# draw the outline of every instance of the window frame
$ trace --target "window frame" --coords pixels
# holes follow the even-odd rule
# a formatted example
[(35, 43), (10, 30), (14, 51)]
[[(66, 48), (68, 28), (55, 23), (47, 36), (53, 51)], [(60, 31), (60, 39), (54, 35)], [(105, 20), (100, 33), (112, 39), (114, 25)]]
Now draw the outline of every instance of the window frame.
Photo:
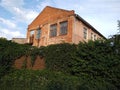
[(32, 43), (33, 45), (34, 39), (35, 34), (34, 36), (35, 33), (35, 30), (30, 30), (30, 35), (29, 40), (30, 38), (29, 43)]
[(84, 39), (87, 39), (87, 33), (88, 35), (87, 31), (88, 31), (86, 27), (84, 27), (83, 31), (83, 35)]
[(94, 34), (94, 41), (97, 40), (97, 36), (98, 35)]
[(30, 36), (34, 35), (35, 31), (34, 30), (30, 30)]
[(91, 40), (95, 39), (94, 38), (93, 35), (95, 34), (91, 33)]
[(59, 23), (60, 25), (60, 30), (59, 35), (66, 35), (68, 32), (68, 21), (63, 21)]
[(57, 23), (53, 24), (51, 24), (50, 27), (50, 32), (49, 36), (52, 37), (56, 37), (57, 35)]
[[(41, 30), (42, 29), (38, 28), (36, 34), (36, 39), (40, 39), (41, 35)], [(39, 32), (38, 33), (38, 31), (39, 31)]]

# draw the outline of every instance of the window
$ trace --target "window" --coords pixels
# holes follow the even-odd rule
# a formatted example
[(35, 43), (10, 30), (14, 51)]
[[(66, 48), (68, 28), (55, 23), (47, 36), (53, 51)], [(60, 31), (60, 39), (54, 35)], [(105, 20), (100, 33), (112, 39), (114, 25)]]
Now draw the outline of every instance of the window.
[(91, 40), (93, 40), (93, 33), (91, 33)]
[(94, 40), (96, 40), (96, 35), (94, 35)]
[(66, 21), (62, 22), (60, 24), (60, 35), (62, 35), (67, 34), (68, 24), (68, 22)]
[(34, 34), (34, 30), (31, 30), (30, 32), (30, 36), (33, 36)]
[(33, 43), (34, 37), (34, 30), (31, 30), (30, 32), (30, 36), (29, 41), (30, 39), (29, 43)]
[(87, 28), (84, 28), (83, 35), (84, 33), (84, 39), (87, 39)]
[(39, 39), (41, 35), (41, 31), (42, 30), (38, 29), (36, 35), (36, 39)]
[(57, 36), (57, 24), (54, 24), (50, 26), (50, 37), (51, 37)]

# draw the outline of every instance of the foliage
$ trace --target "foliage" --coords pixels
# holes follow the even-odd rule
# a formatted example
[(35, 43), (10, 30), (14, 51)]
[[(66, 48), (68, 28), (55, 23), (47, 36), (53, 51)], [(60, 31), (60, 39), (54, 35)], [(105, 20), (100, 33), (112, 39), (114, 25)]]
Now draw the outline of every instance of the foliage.
[(29, 55), (31, 56), (31, 62), (32, 66), (33, 66), (38, 55), (42, 58), (45, 56), (45, 47), (39, 47), (41, 48), (33, 47), (32, 46), (31, 51)]
[(68, 72), (70, 68), (69, 69), (70, 65), (69, 64), (71, 63), (73, 59), (72, 58), (72, 57), (74, 54), (76, 50), (76, 45), (72, 44), (64, 43), (63, 44), (59, 44), (47, 46), (45, 50), (45, 55), (46, 67), (51, 70), (59, 71)]
[(9, 41), (5, 39), (0, 39), (0, 77), (6, 73), (6, 72), (10, 70), (14, 62), (14, 60), (24, 55), (26, 55), (29, 49), (27, 45), (20, 45), (16, 43)]
[(6, 38), (2, 37), (0, 37), (1, 40), (8, 40)]
[(24, 62), (23, 60), (22, 69), (26, 69), (27, 67), (27, 57), (26, 55)]
[(64, 43), (65, 44), (51, 45), (49, 46), (44, 49), (45, 51), (45, 57), (47, 69), (58, 71), (62, 71), (62, 72), (71, 74), (72, 75), (78, 76), (78, 77), (86, 75), (91, 77), (92, 78), (100, 78), (104, 80), (105, 82), (109, 82), (113, 85), (115, 85), (118, 89), (120, 86), (120, 79), (119, 81), (120, 75), (120, 55), (120, 46), (118, 45), (111, 46), (110, 43), (110, 41), (104, 41), (101, 40), (97, 41), (89, 41), (88, 43), (84, 42), (81, 42), (77, 45), (72, 44), (68, 44)]
[(3, 77), (0, 81), (0, 86), (2, 90), (115, 90), (115, 86), (112, 85), (107, 82), (102, 81), (101, 79), (96, 79), (98, 80), (88, 77), (84, 76), (84, 77), (82, 76), (81, 78), (74, 76), (66, 74), (60, 73), (62, 72), (56, 72), (48, 70), (37, 71), (27, 70), (17, 70), (13, 71), (9, 74)]
[[(120, 45), (119, 43), (115, 43), (111, 45), (109, 40), (105, 41), (100, 40), (98, 41), (89, 41), (88, 43), (84, 42), (81, 42), (77, 45), (65, 43), (61, 44), (51, 45), (46, 47), (42, 47), (38, 48), (26, 45), (20, 45), (16, 43), (2, 39), (0, 39), (0, 77), (3, 76), (0, 81), (0, 87), (3, 87), (3, 90), (5, 89), (5, 90), (10, 88), (14, 90), (18, 87), (21, 90), (24, 86), (25, 90), (54, 90), (58, 89), (59, 90), (111, 90), (119, 90), (120, 86)], [(31, 64), (34, 65), (35, 59), (37, 55), (38, 55), (45, 59), (46, 64), (46, 68), (47, 70), (40, 71), (20, 70), (16, 70), (13, 72), (11, 72), (10, 71), (15, 59), (20, 57), (24, 55), (27, 57), (27, 56), (31, 56)], [(25, 69), (26, 59), (25, 61), (23, 66)], [(10, 72), (9, 74), (6, 74), (6, 72)], [(5, 86), (8, 85), (8, 87)]]
[(118, 31), (120, 34), (120, 20), (116, 21), (118, 22)]
[(38, 49), (37, 48), (33, 48), (31, 54), (30, 53), (31, 59), (31, 65), (33, 66), (35, 62), (36, 58), (38, 54)]
[[(110, 45), (110, 42), (106, 41), (98, 41), (92, 42), (94, 41), (90, 41), (87, 43), (79, 43), (75, 57), (73, 58), (74, 60), (74, 62), (72, 62), (71, 73), (74, 75), (78, 75), (76, 76), (83, 75), (90, 75), (90, 76), (95, 78), (100, 77), (100, 78), (105, 80), (105, 81), (109, 82), (119, 88), (120, 86), (120, 70), (119, 72), (120, 68), (120, 51), (119, 49), (120, 47), (118, 48), (115, 47)], [(118, 52), (115, 51), (117, 50)]]
[(77, 77), (71, 76), (67, 76), (59, 72), (55, 72), (46, 70), (39, 71), (25, 70), (15, 70), (14, 72), (10, 73), (10, 74), (3, 77), (0, 81), (0, 88), (1, 86), (3, 90), (8, 90), (6, 89), (13, 90), (17, 90), (15, 89), (19, 90), (23, 89), (24, 86), (24, 90), (70, 90), (70, 89), (72, 90), (78, 86), (74, 84), (78, 84), (77, 83), (79, 84)]

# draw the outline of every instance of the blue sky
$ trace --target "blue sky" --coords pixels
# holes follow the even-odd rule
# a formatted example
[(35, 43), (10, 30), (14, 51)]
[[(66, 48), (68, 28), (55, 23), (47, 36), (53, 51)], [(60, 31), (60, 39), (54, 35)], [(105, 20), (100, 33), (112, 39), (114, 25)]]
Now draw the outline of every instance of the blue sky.
[(26, 37), (27, 27), (35, 18), (43, 9), (46, 6), (51, 6), (55, 7), (69, 10), (73, 10), (79, 15), (83, 18), (94, 27), (101, 33), (106, 37), (107, 37), (110, 35), (116, 34), (117, 32), (117, 20), (120, 20), (120, 0), (0, 0), (0, 37), (6, 37), (7, 39), (16, 38)]

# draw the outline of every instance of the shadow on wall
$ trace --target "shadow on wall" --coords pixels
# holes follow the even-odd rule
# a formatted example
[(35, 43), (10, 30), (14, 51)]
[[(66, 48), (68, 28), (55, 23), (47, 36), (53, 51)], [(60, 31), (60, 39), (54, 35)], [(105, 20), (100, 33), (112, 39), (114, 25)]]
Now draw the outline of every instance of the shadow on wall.
[(15, 60), (13, 67), (17, 69), (24, 69), (22, 68), (26, 69), (24, 68), (28, 69), (37, 70), (44, 69), (45, 67), (45, 63), (44, 58), (42, 58), (39, 56), (37, 56), (35, 60), (33, 66), (32, 64), (31, 57), (29, 56), (23, 56)]

